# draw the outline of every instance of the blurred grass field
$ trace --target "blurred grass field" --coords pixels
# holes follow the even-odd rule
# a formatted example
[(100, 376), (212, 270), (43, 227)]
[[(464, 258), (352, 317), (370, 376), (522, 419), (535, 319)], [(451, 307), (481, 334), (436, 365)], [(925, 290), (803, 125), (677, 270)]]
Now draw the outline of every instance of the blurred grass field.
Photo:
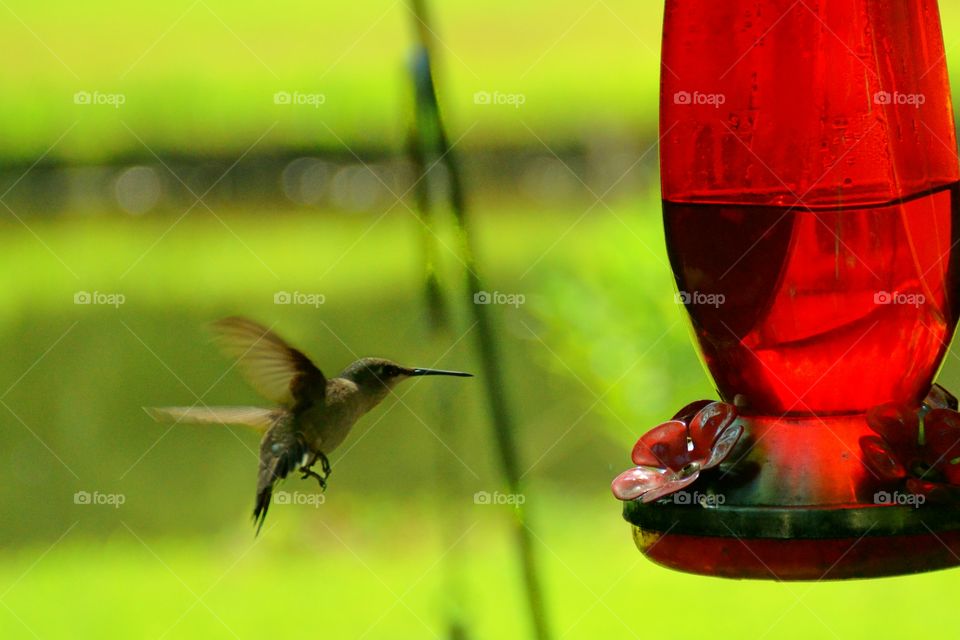
[[(402, 141), (409, 98), (404, 68), (411, 41), (411, 19), (404, 2), (381, 0), (348, 4), (284, 1), (264, 12), (261, 3), (200, 0), (148, 5), (99, 0), (80, 6), (58, 0), (48, 4), (12, 3), (4, 6), (9, 18), (0, 22), (0, 37), (8, 50), (20, 52), (17, 64), (0, 69), (0, 87), (17, 87), (0, 105), (1, 155), (18, 158), (37, 157), (74, 124), (53, 157), (91, 161), (143, 150), (138, 140), (115, 122), (119, 118), (155, 151), (193, 152), (201, 139), (205, 153), (240, 153), (276, 122), (267, 146), (322, 147), (397, 147)], [(592, 6), (535, 1), (518, 4), (501, 1), (478, 4), (457, 0), (436, 7), (447, 78), (445, 102), (455, 132), (477, 123), (465, 145), (527, 142), (530, 136), (513, 107), (474, 104), (476, 91), (524, 93), (523, 122), (557, 140), (580, 140), (598, 124), (643, 137), (655, 128), (660, 7), (614, 0)], [(280, 91), (324, 94), (326, 102), (317, 109), (274, 104), (273, 94)], [(77, 91), (125, 94), (121, 108), (78, 106), (72, 100)]]
[[(246, 531), (190, 542), (175, 540), (143, 543), (123, 526), (103, 542), (82, 542), (81, 524), (37, 563), (38, 548), (4, 555), (0, 580), (13, 585), (2, 601), (18, 613), (0, 608), (0, 627), (4, 638), (32, 638), (27, 626), (42, 638), (103, 637), (150, 638), (248, 638), (313, 635), (335, 638), (445, 638), (443, 623), (451, 587), (437, 561), (459, 552), (465, 573), (458, 588), (466, 597), (466, 615), (477, 638), (518, 638), (526, 635), (513, 552), (496, 520), (510, 513), (478, 513), (492, 507), (475, 507), (459, 525), (463, 538), (455, 545), (442, 543), (419, 516), (430, 512), (421, 505), (338, 505), (352, 513), (345, 523), (318, 512), (339, 502), (331, 491), (330, 504), (304, 518), (277, 517), (272, 530), (256, 543)], [(942, 613), (952, 610), (954, 572), (862, 582), (782, 583), (734, 581), (695, 577), (664, 570), (644, 560), (630, 542), (626, 524), (616, 522), (616, 506), (557, 495), (530, 505), (544, 526), (535, 533), (544, 562), (555, 632), (561, 638), (733, 637), (797, 639), (939, 637), (944, 631)]]
[[(97, 0), (81, 5), (58, 0), (41, 4), (17, 2), (0, 7), (9, 18), (0, 22), (0, 39), (18, 62), (0, 68), (0, 88), (6, 97), (0, 104), (0, 158), (25, 161), (50, 151), (51, 157), (77, 161), (100, 161), (122, 155), (145, 155), (143, 144), (155, 151), (237, 155), (270, 129), (265, 147), (322, 148), (398, 148), (402, 141), (409, 98), (404, 71), (411, 41), (410, 17), (403, 1), (375, 0), (343, 4), (283, 0), (266, 13), (258, 2), (214, 0), (185, 0), (162, 4), (123, 4), (110, 0)], [(619, 0), (585, 3), (445, 1), (435, 8), (443, 58), (444, 104), (454, 137), (470, 131), (462, 147), (534, 145), (538, 136), (556, 145), (587, 144), (598, 135), (653, 140), (656, 134), (661, 3)], [(960, 4), (940, 2), (950, 66), (960, 68), (952, 34), (960, 32)], [(316, 109), (273, 104), (274, 92), (322, 93), (326, 101)], [(476, 104), (472, 96), (479, 91), (524, 94), (522, 108)], [(74, 105), (77, 91), (124, 94), (122, 107)]]

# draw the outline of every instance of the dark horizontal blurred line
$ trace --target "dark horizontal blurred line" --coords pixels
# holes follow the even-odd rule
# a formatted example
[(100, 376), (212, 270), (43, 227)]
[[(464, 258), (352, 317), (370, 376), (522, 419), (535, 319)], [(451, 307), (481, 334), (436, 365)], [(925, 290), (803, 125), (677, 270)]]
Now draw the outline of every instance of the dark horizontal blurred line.
[[(192, 205), (200, 195), (210, 207), (312, 207), (334, 211), (377, 212), (395, 205), (396, 199), (408, 191), (415, 177), (406, 160), (395, 152), (382, 149), (354, 149), (356, 156), (345, 150), (296, 150), (251, 154), (238, 161), (236, 156), (169, 153), (158, 158), (150, 154), (124, 155), (101, 164), (77, 164), (47, 158), (35, 164), (20, 162), (0, 165), (0, 193), (4, 202), (19, 215), (56, 215), (74, 212), (136, 214), (178, 212)], [(543, 148), (513, 147), (460, 153), (471, 194), (495, 199), (543, 204), (591, 204), (608, 189), (610, 198), (642, 192), (656, 183), (656, 153), (650, 153), (641, 159), (648, 146), (615, 141), (602, 144), (561, 147), (550, 151)], [(435, 166), (427, 178), (436, 192), (444, 188), (443, 166)]]

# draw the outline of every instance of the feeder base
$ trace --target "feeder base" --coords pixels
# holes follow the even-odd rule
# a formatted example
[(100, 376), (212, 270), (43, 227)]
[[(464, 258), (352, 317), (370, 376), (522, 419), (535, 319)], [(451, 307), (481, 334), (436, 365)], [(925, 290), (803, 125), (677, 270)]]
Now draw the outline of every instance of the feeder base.
[(923, 503), (922, 496), (907, 495), (904, 488), (885, 485), (870, 473), (861, 461), (860, 437), (873, 434), (862, 415), (818, 417), (738, 417), (745, 434), (723, 466), (702, 477), (689, 488), (653, 503), (627, 502), (624, 507), (624, 518), (633, 525), (634, 540), (642, 553), (658, 564), (682, 571), (722, 577), (785, 580), (817, 580), (892, 576), (960, 566), (960, 508)]
[[(875, 506), (859, 509), (824, 510), (790, 509), (750, 510), (667, 505), (630, 503), (623, 516), (633, 524), (633, 536), (639, 550), (657, 564), (685, 572), (731, 578), (817, 581), (902, 575), (960, 566), (960, 518), (954, 509)], [(773, 534), (779, 522), (781, 536), (798, 527), (808, 534), (833, 535), (829, 537), (760, 537), (755, 534)]]

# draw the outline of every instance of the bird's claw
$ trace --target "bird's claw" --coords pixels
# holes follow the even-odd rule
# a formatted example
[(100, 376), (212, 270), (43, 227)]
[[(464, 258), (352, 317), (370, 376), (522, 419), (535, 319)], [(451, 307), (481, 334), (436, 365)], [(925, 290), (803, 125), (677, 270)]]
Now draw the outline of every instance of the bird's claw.
[(328, 477), (331, 473), (332, 469), (329, 461), (325, 454), (319, 452), (318, 458), (321, 464), (325, 477)]
[(320, 486), (322, 491), (325, 491), (327, 486), (326, 481), (326, 477), (319, 474), (309, 468), (301, 468), (300, 470), (302, 473), (301, 479), (315, 478), (318, 482)]

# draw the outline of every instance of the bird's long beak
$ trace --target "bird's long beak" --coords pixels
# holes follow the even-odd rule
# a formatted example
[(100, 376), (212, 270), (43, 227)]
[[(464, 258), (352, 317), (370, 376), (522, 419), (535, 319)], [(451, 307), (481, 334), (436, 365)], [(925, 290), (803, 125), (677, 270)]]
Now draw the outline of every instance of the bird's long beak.
[(408, 375), (411, 376), (420, 376), (439, 375), (446, 376), (469, 377), (473, 377), (473, 374), (464, 372), (454, 371), (423, 368), (414, 368), (409, 370)]

